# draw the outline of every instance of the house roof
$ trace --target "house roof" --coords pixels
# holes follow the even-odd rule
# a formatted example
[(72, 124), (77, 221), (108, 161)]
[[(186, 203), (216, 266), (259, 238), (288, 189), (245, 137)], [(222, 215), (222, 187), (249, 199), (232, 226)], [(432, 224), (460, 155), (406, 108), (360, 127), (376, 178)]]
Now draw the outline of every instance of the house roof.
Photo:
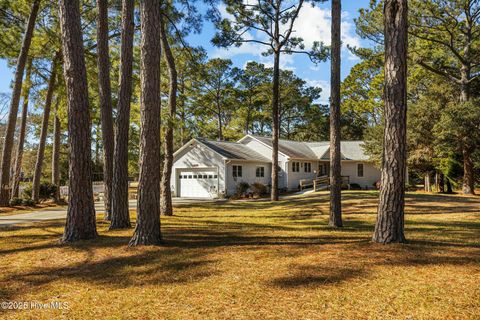
[(263, 156), (257, 152), (243, 144), (235, 142), (217, 141), (208, 140), (198, 138), (197, 141), (211, 149), (227, 159), (232, 160), (243, 160), (265, 162), (271, 162), (271, 160)]
[[(304, 159), (317, 159), (319, 158), (311, 148), (310, 148), (306, 142), (303, 142), (287, 140), (279, 139), (279, 151), (285, 155), (291, 158)], [(267, 145), (272, 148), (272, 137), (259, 136), (255, 135), (250, 135), (250, 136)]]
[[(264, 156), (242, 142), (243, 138), (238, 142), (214, 141), (201, 138), (192, 139), (192, 140), (176, 152), (175, 155), (179, 154), (183, 149), (196, 142), (205, 146), (226, 159), (231, 160), (255, 161), (268, 163), (272, 160)], [(324, 160), (329, 160), (329, 153), (330, 145), (328, 141), (312, 142), (304, 142), (279, 139), (279, 152), (293, 159)], [(369, 157), (365, 153), (363, 147), (364, 141), (341, 141), (341, 152), (343, 160), (351, 160), (368, 161)], [(251, 135), (247, 135), (270, 147), (272, 147), (272, 138), (263, 136)]]
[[(289, 157), (296, 159), (316, 159), (329, 160), (330, 141), (308, 142), (295, 141), (289, 140), (279, 139), (279, 151)], [(364, 141), (341, 141), (341, 152), (343, 160), (355, 160), (368, 161), (369, 157), (365, 153), (363, 147)], [(253, 135), (248, 135), (271, 147), (272, 147), (272, 137)]]
[(328, 152), (330, 147), (330, 143), (327, 141), (322, 141), (320, 142), (308, 142), (306, 143), (308, 146), (315, 154), (317, 159), (323, 159), (326, 154), (328, 155)]

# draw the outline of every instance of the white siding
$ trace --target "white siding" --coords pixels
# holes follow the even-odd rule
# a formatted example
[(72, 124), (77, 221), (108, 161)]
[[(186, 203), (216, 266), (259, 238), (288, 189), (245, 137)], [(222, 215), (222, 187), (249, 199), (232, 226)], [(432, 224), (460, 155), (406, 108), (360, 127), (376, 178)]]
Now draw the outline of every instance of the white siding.
[[(249, 137), (247, 137), (240, 142), (246, 145), (255, 151), (268, 159), (272, 159), (272, 150), (271, 148), (256, 140)], [(286, 187), (287, 181), (290, 177), (287, 177), (287, 171), (285, 170), (287, 166), (286, 164), (289, 159), (281, 154), (278, 155), (279, 166), (281, 167), (281, 171), (279, 173), (279, 188), (281, 189)], [(270, 184), (271, 179), (270, 179), (268, 184)], [(272, 176), (270, 172), (269, 177)]]
[[(296, 190), (299, 188), (300, 180), (305, 179), (315, 179), (316, 175), (315, 171), (318, 171), (318, 161), (295, 160), (290, 160), (288, 163), (288, 190)], [(292, 168), (294, 162), (300, 162), (299, 172), (294, 172)], [(311, 172), (305, 172), (305, 163), (311, 163)]]
[[(355, 183), (359, 184), (363, 188), (369, 188), (369, 189), (373, 188), (374, 183), (379, 180), (381, 175), (380, 170), (373, 166), (372, 164), (364, 162), (348, 161), (342, 161), (342, 176), (349, 176), (350, 183)], [(358, 177), (357, 166), (359, 163), (363, 163), (364, 171), (363, 177)]]
[[(231, 196), (235, 194), (237, 184), (241, 182), (247, 182), (248, 184), (252, 184), (258, 182), (268, 186), (271, 180), (271, 164), (269, 163), (246, 162), (242, 161), (233, 161), (228, 162), (226, 167), (227, 195)], [(242, 177), (233, 178), (233, 165), (238, 166), (242, 166)], [(265, 173), (263, 178), (256, 178), (256, 167), (264, 167), (264, 173)]]
[(220, 193), (225, 192), (225, 167), (223, 158), (218, 154), (202, 145), (198, 144), (193, 147), (189, 147), (175, 158), (172, 170), (171, 182), (172, 194), (175, 196), (179, 196), (178, 191), (178, 169), (194, 168), (195, 170), (199, 170), (203, 168), (215, 168), (218, 172), (218, 189)]

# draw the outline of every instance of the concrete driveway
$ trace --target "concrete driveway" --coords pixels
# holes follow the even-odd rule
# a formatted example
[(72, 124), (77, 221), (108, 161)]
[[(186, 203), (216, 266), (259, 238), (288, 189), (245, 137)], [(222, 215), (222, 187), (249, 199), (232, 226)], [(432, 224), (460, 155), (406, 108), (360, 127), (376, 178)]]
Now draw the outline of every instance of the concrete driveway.
[[(9, 226), (19, 224), (36, 222), (48, 220), (65, 219), (67, 211), (66, 207), (59, 208), (33, 211), (26, 213), (17, 214), (0, 216), (0, 227)], [(173, 204), (177, 205), (187, 204), (204, 203), (222, 201), (226, 201), (224, 200), (198, 199), (173, 198)], [(95, 209), (97, 213), (104, 213), (104, 206), (103, 202), (95, 202)], [(129, 200), (129, 209), (136, 209), (137, 204), (137, 200)]]

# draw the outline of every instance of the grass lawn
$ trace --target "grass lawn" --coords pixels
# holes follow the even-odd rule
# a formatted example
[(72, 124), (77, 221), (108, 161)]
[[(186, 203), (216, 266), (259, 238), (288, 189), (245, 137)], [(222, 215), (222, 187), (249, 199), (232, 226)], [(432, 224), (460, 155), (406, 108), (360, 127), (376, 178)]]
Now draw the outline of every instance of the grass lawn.
[(175, 216), (161, 219), (165, 245), (158, 247), (127, 248), (133, 230), (107, 232), (107, 223), (98, 220), (99, 239), (61, 246), (58, 242), (63, 230), (63, 222), (55, 221), (0, 229), (0, 301), (68, 302), (68, 310), (0, 310), (0, 319), (51, 319), (58, 316), (67, 319), (253, 319), (480, 319), (480, 197), (410, 193), (407, 198), (406, 235), (410, 243), (401, 245), (379, 245), (371, 242), (378, 193), (363, 191), (344, 192), (344, 229), (336, 231), (328, 228), (328, 195), (323, 193), (277, 202), (232, 202), (183, 206), (176, 207)]

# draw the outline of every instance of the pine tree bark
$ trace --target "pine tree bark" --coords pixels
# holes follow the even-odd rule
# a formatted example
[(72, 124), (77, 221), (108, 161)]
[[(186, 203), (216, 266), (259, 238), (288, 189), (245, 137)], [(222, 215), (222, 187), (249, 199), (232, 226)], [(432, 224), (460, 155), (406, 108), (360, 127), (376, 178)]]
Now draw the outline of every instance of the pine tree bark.
[(15, 73), (13, 90), (11, 100), (8, 121), (4, 137), (4, 142), (0, 170), (0, 206), (8, 206), (10, 198), (10, 173), (13, 144), (19, 104), (22, 86), (24, 71), (31, 42), (33, 35), (34, 28), (40, 4), (40, 0), (33, 1), (33, 5), (28, 20), (19, 56), (17, 60), (17, 64)]
[(160, 218), (160, 131), (161, 99), (159, 90), (160, 86), (160, 57), (161, 53), (160, 40), (161, 17), (160, 2), (156, 0), (142, 0), (140, 4), (141, 32), (141, 56), (140, 63), (141, 85), (140, 111), (141, 119), (140, 148), (140, 167), (138, 191), (137, 221), (134, 234), (129, 244), (130, 246), (145, 245), (155, 245), (161, 243)]
[(474, 167), (472, 157), (472, 150), (466, 146), (464, 146), (462, 151), (463, 159), (463, 165), (464, 173), (462, 186), (462, 190), (464, 194), (470, 194), (474, 195), (475, 193), (474, 185), (475, 181), (474, 180)]
[(24, 146), (26, 131), (26, 127), (28, 114), (29, 94), (30, 96), (31, 82), (32, 60), (33, 59), (29, 59), (27, 63), (27, 67), (26, 71), (25, 82), (23, 89), (23, 100), (22, 115), (17, 148), (14, 169), (14, 174), (12, 182), (12, 198), (16, 197), (17, 199), (19, 196), (19, 189), (21, 174), (22, 163), (23, 159)]
[(91, 239), (97, 236), (92, 183), (91, 156), (91, 126), (88, 96), (87, 76), (86, 72), (79, 5), (79, 0), (58, 0), (59, 17), (62, 35), (63, 58), (64, 64), (64, 75), (67, 92), (69, 149), (70, 156), (69, 167), (69, 189), (67, 217), (62, 242), (71, 242), (83, 239)]
[(52, 67), (47, 91), (43, 115), (42, 126), (40, 136), (35, 167), (32, 186), (32, 200), (37, 203), (39, 202), (40, 192), (40, 183), (45, 151), (46, 140), (48, 129), (50, 114), (51, 106), (53, 95), (55, 88), (56, 79), (57, 75), (57, 65), (59, 57), (59, 53), (52, 61)]
[(330, 202), (329, 226), (334, 227), (343, 227), (341, 205), (341, 188), (342, 184), (341, 171), (341, 154), (340, 119), (340, 83), (341, 61), (341, 0), (332, 0), (332, 4), (331, 47), (331, 89), (330, 112)]
[(101, 118), (101, 123), (103, 146), (103, 170), (104, 192), (105, 220), (111, 220), (111, 195), (113, 170), (114, 136), (111, 93), (110, 74), (110, 67), (108, 37), (108, 0), (97, 0), (97, 54), (98, 78)]
[(439, 175), (438, 187), (440, 188), (437, 190), (441, 193), (445, 193), (445, 177), (443, 173), (439, 173), (438, 175)]
[(384, 99), (385, 103), (384, 114), (385, 122), (380, 196), (377, 219), (373, 237), (373, 241), (385, 244), (399, 242), (405, 242), (404, 227), (405, 184), (406, 170), (406, 120), (407, 102), (406, 98), (407, 60), (407, 0), (386, 0), (384, 6), (385, 63), (385, 78)]
[(132, 76), (133, 54), (134, 20), (134, 12), (135, 0), (122, 0), (122, 20), (120, 64), (120, 74), (118, 100), (117, 108), (116, 131), (114, 149), (113, 172), (111, 221), (110, 230), (114, 229), (131, 228), (129, 211), (128, 194), (128, 147), (130, 123), (130, 105), (132, 93)]
[(446, 193), (448, 194), (452, 194), (453, 192), (452, 185), (450, 180), (447, 176), (446, 183), (447, 189)]
[(58, 115), (59, 98), (57, 95), (57, 99), (55, 109), (54, 125), (52, 159), (52, 183), (57, 186), (54, 198), (55, 203), (60, 203), (60, 172), (59, 168), (60, 158), (60, 154), (61, 126), (60, 119)]
[(162, 50), (167, 64), (169, 75), (169, 99), (168, 101), (169, 111), (165, 133), (165, 152), (161, 185), (161, 214), (168, 216), (173, 215), (172, 196), (170, 183), (173, 163), (174, 143), (174, 126), (176, 113), (177, 95), (177, 74), (175, 60), (168, 42), (167, 33), (163, 17), (162, 17), (160, 34)]
[(280, 52), (274, 52), (273, 81), (272, 109), (272, 117), (273, 121), (272, 132), (272, 180), (271, 201), (279, 201), (279, 176), (278, 163), (279, 141), (279, 133), (280, 129), (279, 116), (279, 77), (280, 69), (279, 65), (280, 57)]

